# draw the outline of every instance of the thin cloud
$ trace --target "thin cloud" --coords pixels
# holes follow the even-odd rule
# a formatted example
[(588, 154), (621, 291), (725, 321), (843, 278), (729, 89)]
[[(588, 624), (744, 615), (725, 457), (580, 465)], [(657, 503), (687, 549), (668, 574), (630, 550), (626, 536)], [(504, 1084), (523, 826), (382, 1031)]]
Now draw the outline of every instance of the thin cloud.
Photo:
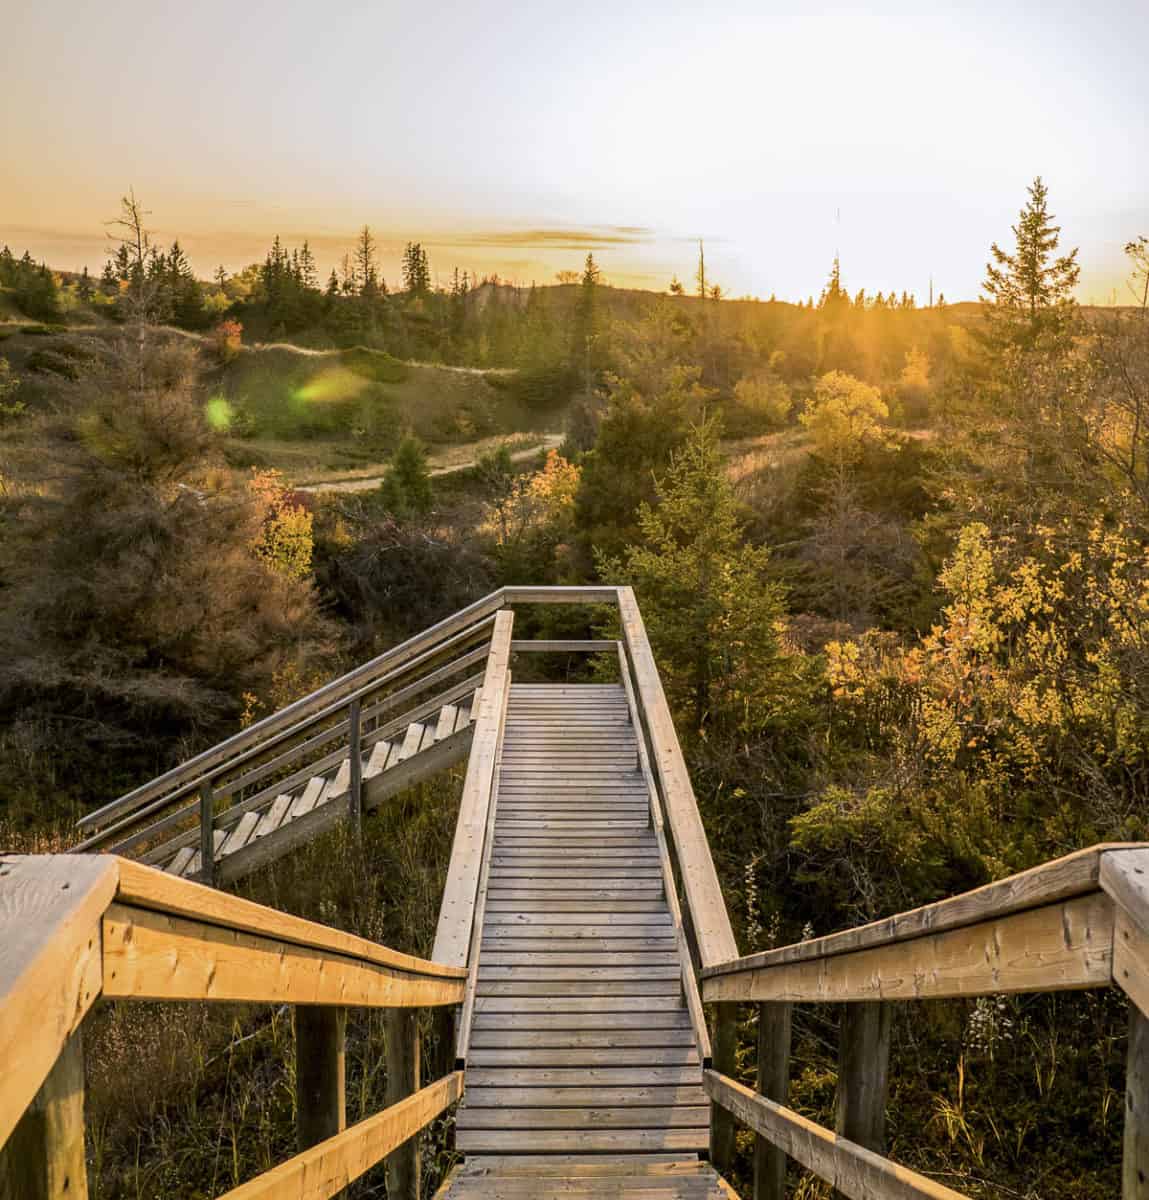
[(427, 240), (426, 244), (459, 247), (491, 247), (546, 250), (581, 250), (653, 243), (655, 239), (654, 231), (648, 228), (629, 226), (603, 226), (571, 229), (533, 229), (480, 231)]

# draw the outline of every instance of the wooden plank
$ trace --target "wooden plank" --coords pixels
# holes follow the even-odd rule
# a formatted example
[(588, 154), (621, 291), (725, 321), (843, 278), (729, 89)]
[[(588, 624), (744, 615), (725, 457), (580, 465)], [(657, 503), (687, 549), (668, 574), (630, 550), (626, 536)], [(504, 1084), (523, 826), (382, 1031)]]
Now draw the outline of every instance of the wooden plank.
[(610, 1067), (685, 1066), (696, 1065), (700, 1062), (692, 1042), (686, 1045), (656, 1048), (647, 1046), (634, 1048), (617, 1046), (603, 1049), (581, 1047), (570, 1049), (552, 1047), (497, 1049), (472, 1047), (468, 1053), (468, 1068), (503, 1066), (517, 1068), (548, 1067)]
[(254, 835), (254, 839), (258, 839), (276, 831), (280, 827), (287, 815), (293, 798), (287, 794), (278, 795), (267, 810), (262, 814)]
[(699, 1083), (692, 1085), (638, 1085), (618, 1087), (604, 1086), (525, 1087), (477, 1086), (468, 1081), (467, 1110), (472, 1112), (481, 1107), (528, 1109), (532, 1107), (573, 1106), (616, 1106), (632, 1105), (640, 1107), (676, 1106), (680, 1105), (695, 1106), (706, 1102), (706, 1095)]
[(693, 1048), (691, 1031), (676, 1027), (665, 1029), (648, 1029), (556, 1030), (481, 1029), (472, 1032), (471, 1049), (495, 1049), (508, 1050), (513, 1048), (536, 1049), (551, 1048), (572, 1050), (579, 1049), (665, 1048), (686, 1046)]
[[(730, 962), (703, 968), (703, 978), (727, 972), (823, 958), (860, 949), (904, 941), (1006, 915), (1095, 891), (1099, 885), (1102, 862), (1116, 851), (1141, 850), (1141, 845), (1113, 843), (1094, 846), (960, 895), (852, 929), (749, 956)], [(1118, 886), (1115, 872), (1110, 872), (1110, 886)]]
[(1114, 937), (1113, 980), (1126, 994), (1142, 1013), (1149, 1015), (1149, 937), (1124, 909), (1118, 908), (1115, 923)]
[(519, 953), (512, 951), (489, 951), (483, 955), (483, 970), (493, 971), (513, 968), (546, 970), (552, 972), (566, 970), (573, 970), (591, 975), (594, 971), (606, 969), (644, 972), (678, 970), (678, 958), (673, 948), (664, 953), (624, 953), (602, 954), (574, 952), (570, 953)]
[(569, 925), (536, 923), (505, 926), (488, 924), (484, 929), (483, 936), (484, 944), (521, 939), (568, 939), (576, 941), (586, 939), (647, 939), (659, 936), (664, 930), (668, 935), (673, 928), (668, 924), (653, 927), (641, 924), (614, 924), (604, 922), (600, 923), (581, 923)]
[(680, 981), (676, 978), (668, 979), (630, 979), (612, 980), (592, 979), (532, 981), (514, 977), (506, 980), (485, 980), (480, 983), (478, 994), (482, 997), (509, 996), (544, 996), (567, 997), (590, 996), (625, 996), (632, 997), (652, 995), (680, 996)]
[(706, 1128), (696, 1129), (540, 1130), (523, 1131), (511, 1130), (470, 1130), (457, 1126), (456, 1147), (466, 1153), (485, 1151), (529, 1152), (572, 1151), (584, 1153), (608, 1150), (628, 1149), (638, 1151), (673, 1149), (698, 1150), (705, 1147), (708, 1132)]
[(918, 999), (1097, 987), (1109, 983), (1113, 964), (1113, 903), (1105, 894), (1096, 893), (911, 940), (875, 946), (818, 960), (789, 962), (770, 967), (707, 975), (703, 981), (704, 1000), (843, 1001)]
[[(476, 1001), (476, 1013), (506, 1012), (511, 1013), (541, 1012), (546, 1013), (573, 1012), (594, 1012), (607, 1013), (631, 1011), (636, 1007), (635, 998), (624, 995), (612, 996), (479, 996)], [(657, 1011), (678, 1012), (683, 1006), (679, 996), (654, 995), (642, 997), (641, 1009), (646, 1015)]]
[[(487, 912), (508, 915), (517, 913), (532, 914), (589, 914), (593, 920), (594, 914), (621, 913), (665, 914), (665, 899), (658, 895), (649, 899), (581, 900), (493, 900), (488, 896)], [(636, 893), (621, 893), (627, 897), (633, 897)]]
[(840, 1025), (836, 1127), (838, 1135), (856, 1144), (880, 1154), (885, 1152), (885, 1120), (888, 1086), (890, 1044), (893, 1008), (889, 1003), (846, 1004), (841, 1012)]
[(593, 937), (585, 936), (580, 938), (534, 937), (492, 939), (483, 943), (482, 954), (484, 961), (493, 961), (488, 957), (492, 952), (507, 951), (577, 952), (590, 953), (622, 951), (629, 953), (648, 950), (669, 953), (676, 952), (676, 941), (672, 938), (659, 938)]
[(574, 925), (581, 926), (587, 922), (598, 926), (616, 925), (672, 928), (670, 917), (663, 906), (662, 911), (651, 912), (617, 911), (610, 909), (603, 912), (589, 913), (584, 910), (570, 912), (556, 911), (550, 908), (540, 911), (488, 912), (484, 928), (490, 931), (506, 926), (529, 928), (539, 925)]
[(346, 1129), (346, 1085), (345, 1052), (346, 1008), (298, 1005), (294, 1008), (296, 1126), (297, 1150), (303, 1151)]
[(462, 966), (467, 962), (486, 828), (498, 747), (505, 713), (505, 692), (508, 686), (507, 672), (513, 615), (504, 611), (497, 614), (468, 765), (432, 954), (433, 960)]
[(281, 1200), (288, 1195), (295, 1200), (325, 1200), (341, 1191), (410, 1138), (461, 1097), (463, 1090), (463, 1072), (454, 1072), (402, 1101), (385, 1109), (225, 1194), (220, 1200)]
[(385, 768), (392, 749), (392, 744), (384, 740), (376, 742), (372, 748), (364, 772), (364, 781), (368, 780), (381, 773)]
[(49, 1075), (66, 1044), (103, 988), (103, 969), (100, 942), (100, 920), (114, 896), (118, 877), (118, 860), (104, 856), (53, 855), (5, 856), (0, 857), (0, 1070), (0, 1145), (4, 1144)]
[(393, 950), (376, 942), (189, 881), (174, 879), (162, 872), (125, 859), (77, 860), (70, 857), (69, 862), (114, 861), (120, 874), (115, 898), (122, 903), (175, 915), (237, 931), (252, 933), (293, 944), (395, 968), (406, 972), (454, 982), (461, 987), (466, 971)]
[(1149, 1195), (1149, 1018), (1135, 1005), (1131, 1004), (1125, 1092), (1123, 1149), (1122, 1200), (1145, 1200)]
[(425, 730), (423, 725), (417, 722), (413, 722), (407, 728), (401, 743), (400, 750), (396, 760), (397, 764), (402, 762), (418, 753)]
[(189, 846), (179, 850), (165, 869), (175, 876), (182, 876), (190, 866), (192, 861), (196, 856), (197, 852), (193, 847)]
[[(757, 1072), (757, 1089), (760, 1094), (784, 1107), (788, 1106), (792, 1028), (792, 1005), (762, 1002), (758, 1007)], [(756, 1133), (754, 1151), (753, 1200), (785, 1200), (786, 1154), (765, 1137)]]
[[(392, 1009), (384, 1015), (384, 1033), (386, 1060), (385, 1085), (385, 1103), (391, 1107), (418, 1093), (421, 1078), (420, 1043), (418, 1013), (410, 1009)], [(410, 1137), (396, 1147), (386, 1160), (385, 1175), (387, 1196), (393, 1200), (419, 1200), (421, 1173), (420, 1138)]]
[(240, 822), (227, 834), (219, 850), (221, 857), (241, 848), (249, 841), (263, 817), (263, 813), (251, 812), (244, 815)]
[(333, 1004), (384, 1007), (457, 1003), (462, 997), (462, 981), (407, 971), (310, 947), (143, 909), (113, 903), (103, 918), (103, 946), (104, 996), (162, 1000), (248, 1001), (258, 1003)]
[(828, 1182), (849, 1200), (967, 1200), (961, 1194), (845, 1139), (789, 1109), (710, 1069), (703, 1074), (704, 1087), (710, 1096), (758, 1134), (775, 1144), (804, 1167)]
[(737, 947), (687, 770), (640, 613), (631, 588), (618, 589), (619, 615), (632, 669), (633, 680), (649, 732), (653, 751), (652, 769), (657, 776), (666, 806), (666, 820), (671, 830), (689, 912), (703, 967), (737, 958)]
[(477, 1129), (577, 1129), (705, 1126), (708, 1119), (708, 1107), (699, 1105), (641, 1108), (633, 1105), (616, 1107), (566, 1107), (514, 1109), (497, 1109), (490, 1107), (471, 1108), (469, 1103), (460, 1110), (458, 1122), (460, 1128)]
[(458, 718), (458, 706), (447, 703), (441, 710), (435, 729), (435, 740), (441, 740), (453, 734)]
[[(530, 893), (530, 897), (544, 898), (552, 894), (555, 899), (564, 898), (578, 899), (584, 895), (589, 899), (604, 896), (608, 898), (624, 892), (633, 892), (643, 895), (662, 892), (662, 882), (660, 877), (629, 878), (607, 883), (601, 883), (592, 878), (579, 877), (573, 880), (563, 880), (548, 876), (535, 875), (519, 881), (492, 882), (490, 888), (491, 895), (504, 895), (510, 898), (519, 898), (520, 893)], [(525, 894), (520, 898), (527, 899)]]
[(52, 1068), (6, 1141), (0, 1142), (0, 1196), (8, 1200), (86, 1200), (88, 1193), (85, 1148), (84, 1099), (84, 1070), (81, 1035), (78, 1029), (68, 1040)]
[(656, 1011), (637, 1010), (632, 1004), (627, 1009), (586, 1012), (509, 1012), (483, 1009), (476, 1013), (475, 1028), (532, 1030), (581, 1029), (667, 1029), (690, 1030), (688, 1015), (683, 1010), (672, 1008)]

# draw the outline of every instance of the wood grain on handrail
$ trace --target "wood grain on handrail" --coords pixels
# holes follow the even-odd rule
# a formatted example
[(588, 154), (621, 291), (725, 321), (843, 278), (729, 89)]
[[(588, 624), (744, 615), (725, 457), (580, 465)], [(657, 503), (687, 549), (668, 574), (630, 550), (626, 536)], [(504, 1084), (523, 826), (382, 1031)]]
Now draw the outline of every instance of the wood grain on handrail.
[(47, 1077), (63, 1047), (101, 991), (100, 918), (115, 894), (118, 873), (115, 860), (57, 855), (0, 857), (0, 1104), (0, 1145), (4, 1144)]
[(653, 766), (659, 779), (687, 903), (703, 967), (735, 959), (737, 946), (686, 765), (675, 733), (672, 719), (634, 594), (629, 587), (618, 588), (618, 604), (623, 636), (629, 654), (635, 687), (647, 725), (653, 751)]
[(478, 884), (507, 686), (513, 618), (513, 612), (504, 609), (496, 618), (464, 785), (432, 954), (434, 961), (463, 967), (467, 964)]
[(454, 1072), (420, 1090), (413, 1095), (329, 1138), (223, 1195), (220, 1200), (321, 1200), (334, 1196), (422, 1129), (462, 1096), (464, 1088), (463, 1072)]
[(962, 1194), (842, 1137), (793, 1111), (712, 1070), (703, 1071), (703, 1085), (709, 1096), (739, 1120), (803, 1166), (831, 1184), (839, 1195), (854, 1200), (966, 1200)]

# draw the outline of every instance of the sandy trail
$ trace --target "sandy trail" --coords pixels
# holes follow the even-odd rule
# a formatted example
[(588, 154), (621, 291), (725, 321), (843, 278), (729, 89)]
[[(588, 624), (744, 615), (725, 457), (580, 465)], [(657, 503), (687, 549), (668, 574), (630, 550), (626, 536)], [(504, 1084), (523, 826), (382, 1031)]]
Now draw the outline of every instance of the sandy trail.
[[(371, 490), (379, 486), (385, 475), (378, 474), (366, 477), (300, 485), (296, 486), (291, 490), (308, 493), (353, 493)], [(565, 440), (561, 434), (546, 434), (534, 445), (525, 449), (512, 452), (510, 456), (512, 462), (519, 462), (531, 459), (541, 453), (557, 448)], [(440, 467), (433, 467), (428, 473), (433, 477), (440, 477), (471, 469), (478, 464), (474, 458)]]

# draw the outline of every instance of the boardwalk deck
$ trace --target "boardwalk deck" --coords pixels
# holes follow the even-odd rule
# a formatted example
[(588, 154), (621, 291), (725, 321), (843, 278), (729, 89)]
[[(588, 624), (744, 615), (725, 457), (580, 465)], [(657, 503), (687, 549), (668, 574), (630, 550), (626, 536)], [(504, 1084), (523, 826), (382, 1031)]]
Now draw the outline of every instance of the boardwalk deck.
[[(680, 1166), (708, 1146), (709, 1118), (697, 1049), (684, 998), (672, 915), (665, 896), (658, 842), (649, 822), (649, 799), (622, 685), (515, 685), (511, 688), (500, 762), (494, 831), (464, 1103), (457, 1114), (457, 1144), (470, 1162), (448, 1195), (480, 1195), (487, 1155), (644, 1154), (673, 1151)], [(694, 1165), (666, 1178), (673, 1195), (719, 1195), (713, 1178), (697, 1174)], [(617, 1193), (618, 1170), (605, 1175)]]

